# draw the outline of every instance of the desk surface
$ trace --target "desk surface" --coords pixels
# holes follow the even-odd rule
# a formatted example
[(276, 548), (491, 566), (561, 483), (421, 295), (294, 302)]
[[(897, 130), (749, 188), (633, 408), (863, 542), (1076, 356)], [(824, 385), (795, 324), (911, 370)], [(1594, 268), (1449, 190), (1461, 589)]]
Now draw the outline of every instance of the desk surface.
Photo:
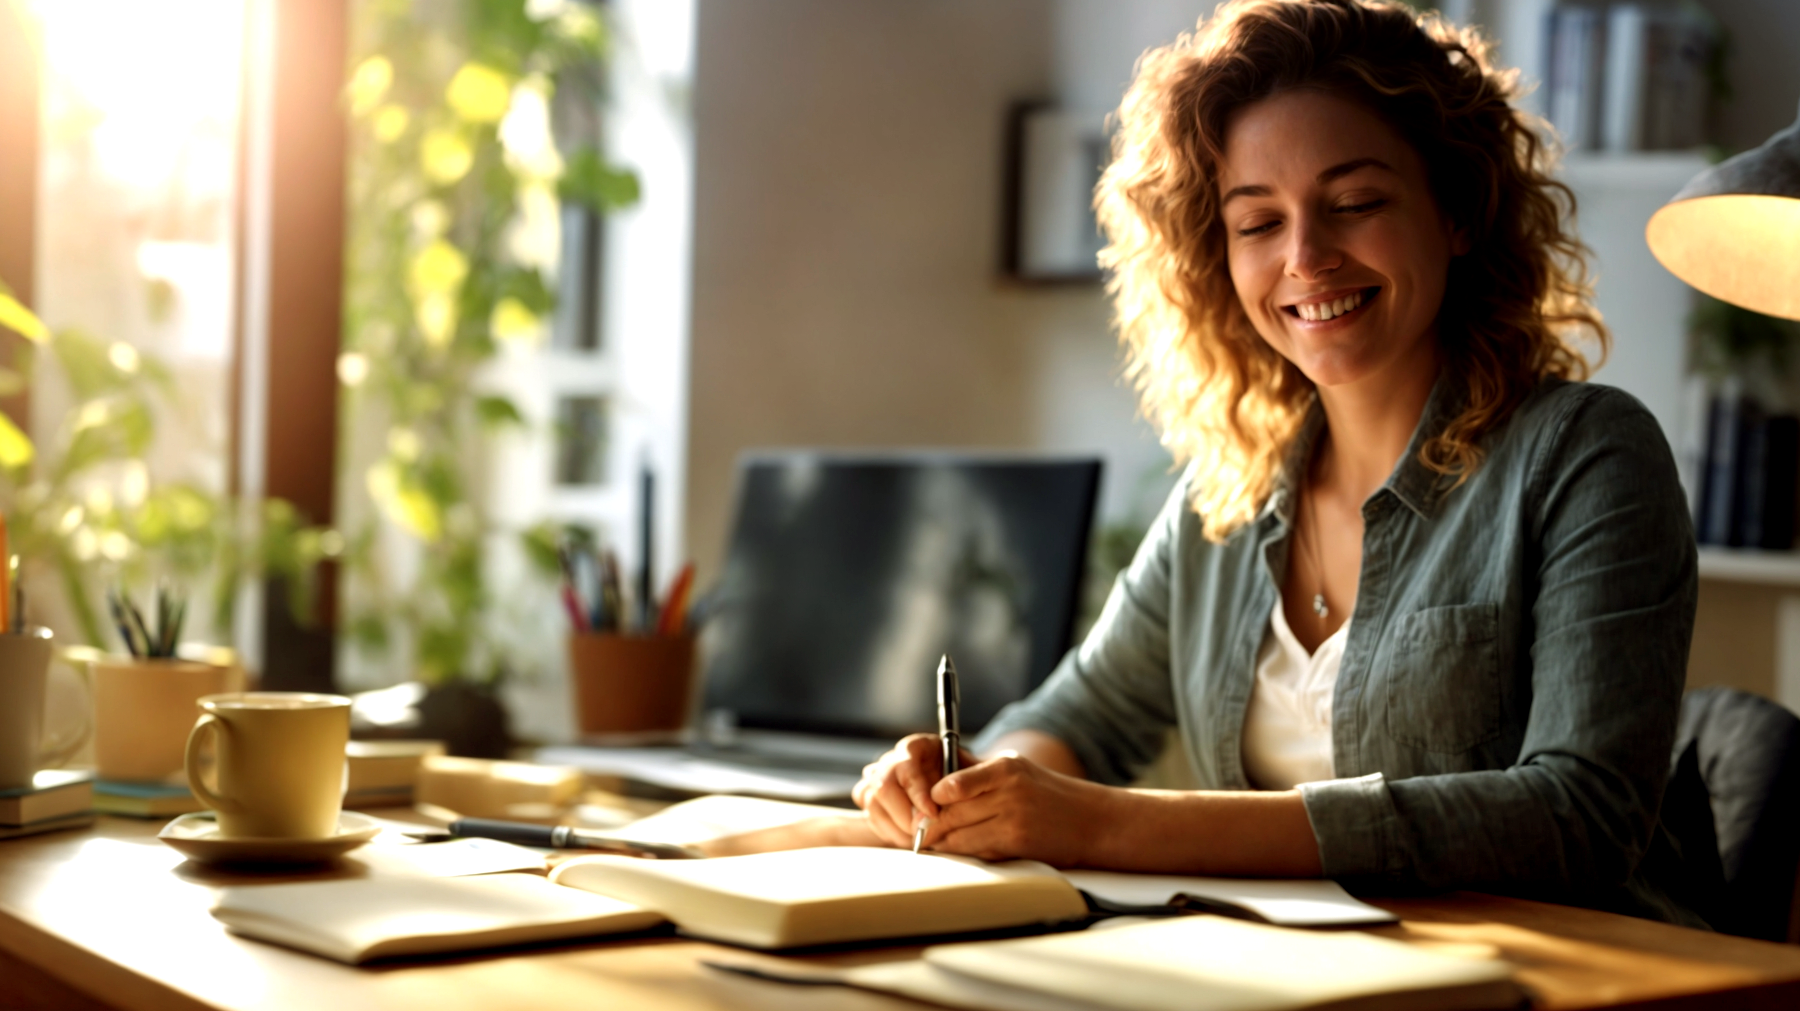
[[(847, 989), (789, 987), (716, 973), (697, 964), (700, 958), (728, 953), (743, 961), (745, 953), (700, 942), (664, 937), (539, 948), (504, 954), (358, 969), (230, 935), (208, 913), (213, 887), (247, 879), (194, 865), (154, 839), (161, 823), (104, 818), (94, 828), (0, 842), (0, 950), (120, 1009), (409, 1009), (506, 1011), (564, 1006), (675, 1009), (920, 1009), (927, 1005)], [(1622, 1006), (1675, 998), (1656, 1007), (1800, 1008), (1800, 947), (1725, 937), (1611, 914), (1464, 892), (1444, 897), (1377, 902), (1404, 920), (1374, 933), (1423, 942), (1475, 942), (1499, 947), (1546, 1009)], [(912, 948), (810, 958), (806, 961), (846, 963), (904, 957)]]

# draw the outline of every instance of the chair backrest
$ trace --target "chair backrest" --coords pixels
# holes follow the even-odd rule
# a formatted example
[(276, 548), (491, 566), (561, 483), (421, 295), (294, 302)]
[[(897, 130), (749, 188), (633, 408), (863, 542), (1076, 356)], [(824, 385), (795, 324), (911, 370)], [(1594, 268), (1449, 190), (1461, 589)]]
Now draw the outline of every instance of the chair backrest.
[(1722, 932), (1777, 941), (1795, 941), (1796, 872), (1800, 869), (1800, 718), (1767, 699), (1736, 689), (1715, 687), (1690, 690), (1683, 699), (1675, 751), (1678, 757), (1692, 745), (1710, 802), (1725, 886), (1723, 896), (1712, 912), (1713, 925)]

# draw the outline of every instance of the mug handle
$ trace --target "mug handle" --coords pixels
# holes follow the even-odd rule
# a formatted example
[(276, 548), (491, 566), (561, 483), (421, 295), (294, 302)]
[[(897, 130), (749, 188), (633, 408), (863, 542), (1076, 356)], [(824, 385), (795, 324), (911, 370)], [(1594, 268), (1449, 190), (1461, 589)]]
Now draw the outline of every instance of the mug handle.
[(235, 813), (240, 809), (236, 803), (218, 795), (206, 786), (199, 770), (199, 749), (203, 736), (209, 731), (220, 734), (228, 732), (228, 726), (212, 713), (204, 713), (191, 730), (185, 747), (184, 764), (187, 780), (191, 790), (207, 807), (219, 812)]
[[(82, 719), (79, 730), (60, 746), (46, 748), (39, 758), (39, 768), (60, 768), (72, 759), (88, 741), (92, 733), (94, 721), (93, 712), (93, 691), (86, 679), (77, 674), (74, 679), (82, 685), (82, 689), (87, 698), (87, 704), (80, 708)], [(55, 670), (54, 661), (51, 669)]]

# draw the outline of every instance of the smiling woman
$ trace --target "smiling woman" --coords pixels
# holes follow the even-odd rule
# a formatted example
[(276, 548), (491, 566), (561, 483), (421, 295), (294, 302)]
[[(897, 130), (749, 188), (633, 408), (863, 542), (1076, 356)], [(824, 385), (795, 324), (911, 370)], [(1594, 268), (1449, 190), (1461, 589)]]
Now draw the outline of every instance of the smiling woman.
[[(1139, 871), (1255, 876), (1328, 876), (1376, 886), (1517, 892), (1699, 925), (1707, 884), (1687, 873), (1659, 819), (1696, 600), (1695, 550), (1672, 458), (1655, 420), (1630, 396), (1587, 383), (1583, 341), (1604, 351), (1607, 335), (1590, 303), (1568, 192), (1551, 180), (1537, 122), (1512, 106), (1515, 75), (1490, 66), (1480, 38), (1382, 0), (1236, 0), (1172, 45), (1146, 53), (1119, 113), (1115, 158), (1097, 194), (1120, 331), (1146, 408), (1189, 467), (1086, 640), (1031, 697), (992, 720), (963, 771), (941, 777), (935, 738), (910, 737), (869, 768), (856, 792), (872, 833), (897, 846), (927, 817), (926, 845), (952, 852)], [(1151, 761), (1170, 727), (1203, 790), (1163, 791), (1124, 788)]]

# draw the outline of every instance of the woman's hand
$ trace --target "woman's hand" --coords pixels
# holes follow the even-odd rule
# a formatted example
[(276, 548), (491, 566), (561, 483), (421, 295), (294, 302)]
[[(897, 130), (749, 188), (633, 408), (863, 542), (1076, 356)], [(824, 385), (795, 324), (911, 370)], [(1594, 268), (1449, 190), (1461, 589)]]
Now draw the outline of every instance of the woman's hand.
[(1106, 830), (1119, 825), (1123, 813), (1117, 810), (1127, 793), (1054, 771), (1016, 754), (1001, 754), (942, 779), (930, 790), (929, 800), (935, 812), (925, 836), (925, 846), (933, 850), (995, 860), (1022, 858), (1039, 860), (1060, 868), (1094, 864)]
[[(921, 816), (936, 819), (940, 809), (931, 797), (931, 789), (941, 779), (942, 757), (940, 738), (934, 734), (915, 734), (902, 739), (893, 749), (864, 768), (862, 779), (851, 792), (854, 802), (867, 813), (870, 826), (881, 840), (894, 846), (910, 849), (917, 817)], [(976, 757), (964, 748), (961, 761), (966, 766), (976, 763)]]

